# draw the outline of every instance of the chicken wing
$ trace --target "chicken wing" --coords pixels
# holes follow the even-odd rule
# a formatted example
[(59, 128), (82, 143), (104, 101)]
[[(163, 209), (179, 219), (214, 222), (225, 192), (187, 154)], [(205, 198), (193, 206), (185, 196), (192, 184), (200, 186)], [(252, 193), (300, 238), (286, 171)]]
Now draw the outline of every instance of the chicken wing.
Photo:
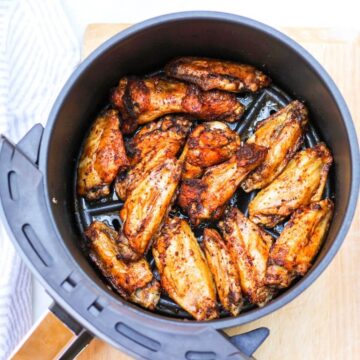
[(117, 111), (113, 110), (109, 110), (98, 117), (92, 127), (86, 140), (80, 160), (78, 169), (77, 186), (77, 191), (80, 196), (84, 196), (89, 200), (95, 200), (110, 194), (110, 186), (120, 169), (126, 168), (129, 164), (126, 154), (122, 135), (119, 129), (120, 122)]
[(182, 177), (184, 179), (189, 179), (201, 176), (205, 168), (216, 165), (229, 159), (233, 156), (240, 146), (240, 138), (238, 134), (230, 129), (227, 125), (221, 122), (215, 121), (198, 125), (192, 132), (189, 137), (187, 143), (187, 152), (185, 166)]
[(227, 246), (219, 233), (215, 229), (205, 228), (203, 240), (203, 246), (207, 261), (209, 267), (214, 279), (220, 301), (224, 309), (230, 312), (234, 316), (238, 315), (242, 306), (242, 296), (239, 276), (237, 270), (235, 263), (231, 257)]
[(116, 245), (118, 238), (118, 233), (100, 221), (94, 221), (85, 232), (85, 234), (89, 241), (90, 251), (90, 257), (92, 260), (112, 286), (121, 296), (146, 308), (155, 309), (160, 297), (160, 283), (154, 278), (149, 266), (144, 258), (136, 262), (126, 263), (119, 259), (119, 250)]
[(269, 186), (261, 190), (249, 204), (249, 209), (250, 219), (257, 224), (262, 224), (268, 227), (272, 227), (283, 220), (299, 207), (304, 206), (312, 202), (320, 200), (324, 189), (329, 169), (332, 163), (332, 156), (325, 144), (321, 143), (312, 148), (308, 148), (297, 153), (284, 170)]
[(189, 225), (185, 220), (178, 218), (170, 218), (162, 229), (153, 246), (153, 254), (160, 276), (162, 287), (174, 301), (194, 317), (198, 320), (207, 320), (217, 318), (219, 314), (216, 305), (216, 291), (212, 276), (200, 247)]
[(132, 167), (128, 170), (119, 173), (115, 183), (115, 190), (118, 196), (121, 200), (125, 200), (127, 196), (153, 167), (158, 165), (163, 162), (168, 158), (173, 158), (177, 155), (184, 144), (191, 127), (191, 123), (187, 117), (179, 115), (169, 115), (156, 122), (152, 122), (146, 125), (138, 132), (135, 135), (128, 145), (128, 151)]
[(114, 92), (112, 96), (112, 103), (118, 108), (122, 115), (124, 122), (122, 129), (125, 133), (131, 133), (140, 125), (152, 121), (161, 116), (172, 113), (187, 113), (206, 121), (217, 120), (232, 122), (238, 121), (244, 111), (244, 107), (237, 99), (235, 95), (216, 90), (205, 92), (201, 90), (196, 86), (175, 80), (159, 77), (149, 77), (151, 78), (121, 80), (118, 87)]
[(151, 240), (160, 228), (172, 202), (181, 174), (182, 163), (175, 159), (168, 159), (156, 166), (140, 180), (127, 198), (120, 212), (120, 216), (123, 223), (122, 232), (121, 230), (119, 246), (121, 250), (121, 255), (123, 259), (132, 261), (140, 258), (148, 249), (151, 244)]
[(294, 212), (289, 221), (271, 249), (268, 264), (266, 279), (267, 284), (273, 286), (280, 288), (284, 288), (288, 287), (296, 276), (302, 276), (306, 274), (310, 267), (321, 246), (331, 220), (333, 212), (333, 202), (329, 199), (325, 199), (301, 208)]
[(225, 162), (207, 169), (201, 179), (194, 179), (186, 180), (181, 184), (178, 200), (180, 206), (189, 216), (192, 223), (197, 225), (204, 220), (215, 220), (220, 218), (228, 201), (233, 195), (239, 185), (246, 176), (251, 171), (261, 164), (265, 157), (267, 152), (266, 148), (255, 144), (243, 144), (238, 150), (229, 160)]
[(127, 148), (132, 165), (139, 163), (147, 154), (158, 152), (160, 148), (166, 148), (166, 157), (175, 157), (183, 146), (192, 126), (191, 120), (188, 116), (178, 115), (167, 115), (159, 120), (147, 124), (140, 129), (129, 143)]
[(218, 89), (233, 92), (237, 92), (248, 91), (255, 92), (269, 85), (271, 81), (266, 75), (252, 66), (229, 61), (208, 58), (190, 57), (182, 57), (173, 60), (165, 66), (165, 71), (167, 75), (178, 79), (188, 81), (197, 85), (204, 90)]
[(240, 279), (241, 287), (243, 292), (249, 299), (253, 303), (261, 306), (271, 299), (273, 293), (265, 284), (266, 271), (270, 248), (272, 244), (272, 237), (266, 233), (259, 227), (248, 219), (236, 208), (231, 208), (225, 217), (223, 221), (219, 223), (223, 236), (237, 269)]
[(308, 112), (304, 105), (298, 101), (294, 101), (275, 114), (260, 123), (260, 125), (253, 136), (248, 139), (246, 143), (255, 143), (267, 147), (268, 151), (267, 155), (263, 163), (249, 175), (242, 185), (243, 190), (247, 192), (263, 188), (268, 185), (280, 174), (302, 144), (305, 127), (308, 121)]

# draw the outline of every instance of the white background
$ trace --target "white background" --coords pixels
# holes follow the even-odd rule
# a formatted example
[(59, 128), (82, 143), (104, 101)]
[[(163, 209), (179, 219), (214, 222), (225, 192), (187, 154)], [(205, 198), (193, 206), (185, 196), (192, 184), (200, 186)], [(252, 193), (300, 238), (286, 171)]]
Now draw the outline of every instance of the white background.
[[(252, 18), (277, 28), (286, 26), (297, 27), (330, 27), (345, 30), (355, 30), (360, 31), (360, 0), (330, 0), (326, 1), (322, 0), (283, 1), (275, 0), (249, 0), (245, 1), (237, 0), (151, 0), (130, 0), (126, 1), (116, 0), (88, 1), (82, 0), (63, 0), (65, 9), (76, 32), (79, 43), (81, 45), (85, 27), (91, 23), (135, 23), (156, 16), (172, 12), (194, 10), (210, 10), (228, 12)], [(48, 306), (51, 301), (38, 283), (34, 282), (34, 306), (33, 317), (35, 321)]]

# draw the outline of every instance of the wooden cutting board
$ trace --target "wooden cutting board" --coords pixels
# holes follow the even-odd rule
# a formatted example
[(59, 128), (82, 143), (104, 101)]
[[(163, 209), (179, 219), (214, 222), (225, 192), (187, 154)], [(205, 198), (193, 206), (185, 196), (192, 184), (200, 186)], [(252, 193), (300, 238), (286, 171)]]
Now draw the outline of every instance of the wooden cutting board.
[[(229, 335), (245, 332), (263, 326), (270, 328), (270, 336), (254, 355), (258, 360), (273, 359), (311, 360), (328, 359), (334, 360), (345, 359), (360, 359), (360, 213), (359, 204), (349, 233), (340, 251), (332, 263), (314, 284), (295, 300), (278, 311), (250, 324), (226, 330)], [(333, 29), (285, 28), (281, 30), (302, 45), (319, 60), (331, 75), (344, 95), (353, 117), (359, 135), (360, 133), (360, 33)], [(129, 25), (121, 24), (93, 24), (88, 26), (84, 36), (83, 59), (103, 42)], [(78, 359), (124, 360), (131, 358), (96, 338), (78, 357)]]

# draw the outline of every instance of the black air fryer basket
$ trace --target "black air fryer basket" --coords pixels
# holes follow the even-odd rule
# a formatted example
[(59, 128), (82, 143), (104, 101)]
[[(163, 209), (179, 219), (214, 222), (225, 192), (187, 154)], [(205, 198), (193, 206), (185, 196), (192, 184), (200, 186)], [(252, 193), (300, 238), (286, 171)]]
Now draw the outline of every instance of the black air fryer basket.
[[(187, 12), (161, 16), (136, 25), (116, 35), (95, 51), (80, 65), (62, 90), (54, 106), (45, 129), (37, 124), (16, 146), (3, 136), (0, 151), (0, 195), (3, 212), (16, 246), (24, 259), (56, 302), (52, 310), (80, 336), (64, 356), (69, 358), (94, 335), (138, 358), (204, 360), (217, 359), (248, 359), (267, 336), (269, 330), (262, 328), (233, 337), (226, 336), (221, 329), (248, 323), (278, 309), (296, 297), (314, 281), (328, 265), (338, 250), (349, 228), (356, 204), (359, 186), (359, 149), (352, 121), (345, 103), (336, 86), (321, 66), (301, 47), (284, 35), (267, 26), (249, 19), (229, 14), (208, 12)], [(246, 107), (244, 118), (234, 127), (244, 139), (258, 122), (296, 98), (305, 102), (310, 111), (311, 124), (303, 146), (312, 146), (322, 140), (328, 144), (334, 155), (334, 166), (326, 188), (326, 197), (335, 197), (335, 214), (326, 240), (313, 266), (307, 275), (262, 308), (248, 306), (238, 317), (228, 317), (224, 312), (219, 320), (195, 322), (164, 294), (155, 312), (150, 312), (123, 300), (109, 288), (89, 262), (82, 248), (82, 230), (95, 219), (103, 221), (116, 228), (120, 224), (118, 214), (122, 204), (114, 194), (103, 200), (91, 204), (75, 196), (74, 185), (77, 162), (83, 139), (97, 113), (108, 100), (109, 89), (115, 86), (121, 76), (129, 74), (143, 75), (160, 68), (170, 59), (183, 55), (215, 57), (253, 64), (269, 74), (276, 84), (253, 95), (244, 95), (239, 99)], [(231, 202), (243, 211), (254, 194), (246, 195), (240, 189)], [(279, 225), (271, 233), (276, 237), (282, 229)]]

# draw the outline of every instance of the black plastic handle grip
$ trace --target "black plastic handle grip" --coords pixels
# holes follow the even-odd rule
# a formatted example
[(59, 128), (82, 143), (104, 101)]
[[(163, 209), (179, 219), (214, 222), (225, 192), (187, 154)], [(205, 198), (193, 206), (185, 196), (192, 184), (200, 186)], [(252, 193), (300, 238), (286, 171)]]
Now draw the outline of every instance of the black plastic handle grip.
[(49, 291), (62, 308), (67, 308), (75, 319), (96, 335), (105, 338), (113, 345), (129, 352), (138, 358), (153, 359), (215, 360), (226, 359), (248, 360), (269, 334), (268, 329), (262, 328), (240, 335), (229, 337), (222, 332), (203, 324), (192, 328), (176, 325), (153, 326), (145, 319), (129, 311), (126, 306), (118, 306), (111, 296), (107, 297), (96, 288), (91, 280), (83, 276), (79, 270), (79, 265), (65, 252), (62, 242), (53, 226), (53, 222), (46, 205), (42, 174), (37, 165), (39, 151), (43, 129), (41, 125), (35, 125), (16, 146), (2, 136), (0, 142), (0, 204), (15, 244), (30, 268), (41, 278)]

